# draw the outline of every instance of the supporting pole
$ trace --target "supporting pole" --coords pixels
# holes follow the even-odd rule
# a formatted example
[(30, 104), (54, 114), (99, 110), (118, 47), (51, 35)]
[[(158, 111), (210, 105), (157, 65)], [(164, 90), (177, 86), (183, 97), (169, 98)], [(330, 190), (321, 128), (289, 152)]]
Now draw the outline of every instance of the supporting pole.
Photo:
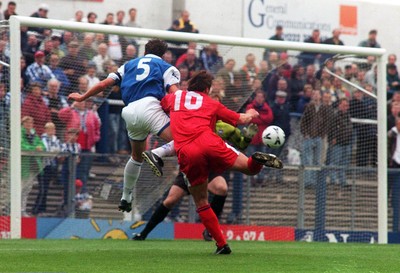
[(377, 94), (378, 98), (377, 102), (378, 138), (378, 203), (378, 244), (388, 244), (388, 217), (387, 176), (388, 172), (387, 167), (387, 118), (386, 100), (387, 102), (386, 93), (386, 54), (378, 57), (377, 78)]
[(17, 239), (21, 238), (21, 194), (22, 190), (21, 183), (21, 107), (21, 87), (20, 78), (21, 70), (20, 66), (21, 50), (20, 27), (20, 21), (12, 15), (10, 19), (10, 65), (10, 89), (11, 93), (10, 104), (10, 204), (11, 208), (10, 215), (10, 230), (12, 239)]

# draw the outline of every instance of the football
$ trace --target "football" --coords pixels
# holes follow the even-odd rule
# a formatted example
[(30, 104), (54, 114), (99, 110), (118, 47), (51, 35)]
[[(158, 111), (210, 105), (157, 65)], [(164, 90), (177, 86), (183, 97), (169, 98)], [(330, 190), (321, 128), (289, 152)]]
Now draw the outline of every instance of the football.
[(282, 146), (284, 144), (285, 140), (285, 134), (283, 130), (278, 126), (269, 126), (263, 131), (262, 136), (262, 140), (264, 144), (265, 145), (270, 148), (278, 148)]

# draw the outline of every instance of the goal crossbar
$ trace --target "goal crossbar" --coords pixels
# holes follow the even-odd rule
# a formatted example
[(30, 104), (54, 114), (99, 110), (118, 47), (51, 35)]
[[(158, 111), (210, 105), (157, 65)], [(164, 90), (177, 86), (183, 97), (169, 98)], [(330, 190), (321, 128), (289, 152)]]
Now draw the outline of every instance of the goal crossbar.
[(73, 30), (73, 31), (109, 33), (120, 35), (127, 35), (137, 37), (153, 38), (157, 37), (162, 39), (180, 41), (185, 41), (189, 40), (200, 43), (214, 43), (239, 46), (249, 46), (263, 48), (278, 49), (282, 49), (300, 51), (328, 53), (351, 54), (355, 54), (363, 56), (382, 56), (386, 50), (379, 48), (371, 48), (348, 46), (340, 46), (292, 42), (278, 41), (262, 39), (246, 38), (226, 36), (187, 33), (159, 30), (140, 28), (130, 28), (122, 26), (105, 25), (75, 22), (50, 19), (44, 19), (31, 17), (17, 16), (12, 16), (14, 19), (19, 21), (22, 26), (28, 26), (58, 29)]

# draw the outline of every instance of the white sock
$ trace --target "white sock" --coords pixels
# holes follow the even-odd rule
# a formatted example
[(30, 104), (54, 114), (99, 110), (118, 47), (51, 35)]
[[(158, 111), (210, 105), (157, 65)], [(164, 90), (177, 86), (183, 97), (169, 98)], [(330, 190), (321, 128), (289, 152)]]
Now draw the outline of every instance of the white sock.
[(124, 179), (123, 192), (121, 200), (123, 199), (129, 202), (131, 202), (132, 198), (132, 190), (136, 183), (139, 177), (141, 169), (142, 163), (136, 161), (131, 158), (130, 158), (128, 162), (126, 164), (124, 171)]
[(161, 158), (175, 156), (176, 154), (174, 147), (174, 141), (170, 141), (170, 142), (159, 147), (155, 149), (154, 149), (150, 151), (155, 154)]

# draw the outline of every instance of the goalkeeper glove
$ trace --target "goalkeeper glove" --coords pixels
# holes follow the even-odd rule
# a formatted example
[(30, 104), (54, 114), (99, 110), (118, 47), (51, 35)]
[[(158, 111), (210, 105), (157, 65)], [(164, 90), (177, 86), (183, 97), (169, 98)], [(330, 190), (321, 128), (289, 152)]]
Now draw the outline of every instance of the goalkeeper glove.
[(244, 127), (242, 131), (243, 136), (246, 138), (251, 140), (258, 132), (258, 126), (256, 124), (252, 123), (247, 126), (249, 127)]

